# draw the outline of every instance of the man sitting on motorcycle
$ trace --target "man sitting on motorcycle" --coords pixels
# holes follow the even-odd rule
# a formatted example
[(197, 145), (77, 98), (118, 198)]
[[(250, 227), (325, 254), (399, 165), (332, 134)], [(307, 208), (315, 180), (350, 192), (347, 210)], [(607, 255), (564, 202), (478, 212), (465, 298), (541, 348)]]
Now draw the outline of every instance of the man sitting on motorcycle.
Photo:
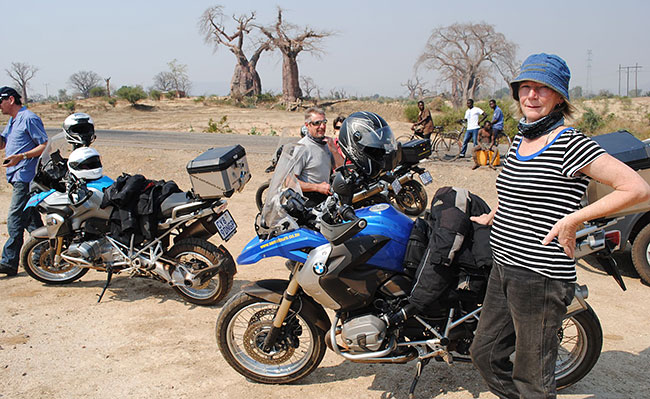
[(311, 107), (305, 113), (305, 125), (307, 129), (307, 135), (300, 140), (297, 144), (305, 146), (306, 150), (293, 169), (303, 194), (309, 199), (309, 205), (315, 205), (322, 202), (330, 193), (330, 175), (332, 170), (343, 164), (343, 158), (338, 152), (333, 139), (325, 135), (327, 121), (324, 110), (316, 107)]

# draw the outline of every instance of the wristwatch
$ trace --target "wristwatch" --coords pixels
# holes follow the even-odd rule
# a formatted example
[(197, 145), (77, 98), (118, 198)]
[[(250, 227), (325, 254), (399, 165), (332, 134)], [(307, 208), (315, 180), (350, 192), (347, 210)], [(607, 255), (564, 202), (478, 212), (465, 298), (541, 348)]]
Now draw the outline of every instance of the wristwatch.
[(22, 156), (23, 160), (27, 160), (28, 158), (26, 153), (23, 153)]

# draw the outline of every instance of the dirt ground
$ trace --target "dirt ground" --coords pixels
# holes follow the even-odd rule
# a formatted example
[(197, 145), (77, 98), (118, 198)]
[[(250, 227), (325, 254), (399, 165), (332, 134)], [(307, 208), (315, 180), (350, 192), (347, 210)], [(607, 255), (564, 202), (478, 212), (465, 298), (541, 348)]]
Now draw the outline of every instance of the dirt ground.
[[(64, 286), (47, 286), (31, 278), (22, 270), (16, 278), (0, 277), (0, 398), (105, 398), (126, 397), (139, 398), (200, 397), (237, 398), (241, 397), (324, 398), (348, 397), (385, 399), (406, 397), (415, 368), (413, 363), (405, 365), (366, 365), (347, 362), (328, 351), (320, 367), (308, 377), (293, 385), (275, 386), (252, 383), (232, 370), (220, 355), (215, 342), (215, 323), (223, 302), (213, 307), (198, 307), (185, 302), (163, 283), (117, 275), (100, 304), (96, 303), (106, 275), (92, 270), (78, 282)], [(579, 282), (590, 286), (589, 302), (600, 318), (604, 334), (603, 351), (594, 369), (579, 383), (561, 392), (560, 398), (648, 398), (650, 382), (647, 376), (650, 359), (650, 334), (647, 327), (650, 304), (650, 287), (642, 285), (634, 273), (627, 252), (618, 257), (628, 289), (625, 293), (593, 262), (580, 261), (578, 268)], [(202, 151), (176, 150), (131, 150), (104, 145), (98, 139), (96, 147), (102, 155), (106, 175), (116, 177), (122, 172), (141, 173), (151, 178), (175, 180), (181, 188), (190, 189), (184, 165)], [(453, 364), (432, 363), (425, 368), (416, 392), (418, 398), (492, 398), (471, 364)], [(269, 157), (249, 154), (249, 163), (253, 177), (244, 190), (230, 198), (229, 208), (239, 227), (235, 236), (225, 245), (235, 258), (254, 234), (253, 223), (256, 214), (254, 191), (267, 177), (263, 172)], [(492, 205), (496, 203), (494, 184), (497, 172), (484, 168), (472, 171), (470, 162), (466, 160), (450, 164), (431, 163), (426, 165), (435, 182), (427, 187), (430, 198), (438, 187), (450, 185), (468, 188)], [(287, 272), (280, 259), (269, 259), (255, 265), (239, 266), (231, 296), (245, 283), (264, 278), (286, 278)], [(6, 240), (6, 216), (10, 195), (9, 186), (3, 182), (0, 186), (0, 243)], [(302, 117), (293, 114), (275, 113), (277, 126), (291, 126)], [(259, 118), (251, 109), (249, 118)]]

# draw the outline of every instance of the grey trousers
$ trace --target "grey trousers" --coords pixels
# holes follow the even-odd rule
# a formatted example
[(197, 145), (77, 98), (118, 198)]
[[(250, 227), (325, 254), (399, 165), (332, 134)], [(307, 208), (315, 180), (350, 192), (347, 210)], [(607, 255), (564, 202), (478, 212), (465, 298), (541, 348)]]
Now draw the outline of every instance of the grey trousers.
[[(495, 262), (492, 269), (476, 335), (471, 348), (471, 355), (474, 363), (486, 382), (491, 392), (502, 398), (527, 398), (556, 398), (555, 365), (559, 343), (557, 334), (567, 308), (574, 296), (574, 283), (560, 280), (551, 279), (524, 268), (500, 265)], [(513, 362), (510, 358), (515, 353)]]

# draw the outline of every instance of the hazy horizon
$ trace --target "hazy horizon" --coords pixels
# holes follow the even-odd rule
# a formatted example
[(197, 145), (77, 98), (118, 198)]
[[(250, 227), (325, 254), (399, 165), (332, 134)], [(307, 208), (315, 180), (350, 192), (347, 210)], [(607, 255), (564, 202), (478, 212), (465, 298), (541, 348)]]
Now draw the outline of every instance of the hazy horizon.
[[(14, 84), (4, 71), (10, 68), (12, 62), (25, 62), (40, 69), (30, 83), (28, 95), (56, 95), (59, 89), (73, 90), (67, 82), (71, 74), (83, 70), (94, 71), (104, 78), (111, 77), (111, 86), (133, 85), (152, 86), (154, 75), (168, 69), (167, 63), (174, 59), (187, 66), (193, 95), (213, 94), (227, 95), (236, 59), (224, 46), (215, 51), (204, 42), (198, 27), (198, 19), (206, 8), (221, 3), (226, 15), (238, 15), (256, 10), (258, 23), (267, 25), (275, 21), (277, 4), (283, 8), (285, 21), (319, 30), (331, 30), (337, 33), (323, 41), (323, 55), (320, 59), (304, 52), (298, 56), (300, 75), (312, 78), (324, 95), (335, 89), (341, 89), (351, 96), (399, 96), (408, 94), (402, 84), (413, 77), (413, 67), (433, 29), (455, 23), (490, 23), (510, 41), (518, 45), (517, 59), (521, 61), (531, 53), (544, 52), (558, 54), (566, 60), (572, 72), (571, 87), (581, 86), (586, 95), (588, 67), (587, 51), (591, 50), (591, 93), (607, 90), (618, 95), (619, 66), (641, 66), (636, 77), (638, 88), (644, 93), (650, 90), (650, 53), (644, 43), (650, 35), (650, 25), (646, 21), (650, 11), (650, 2), (625, 0), (606, 7), (599, 1), (546, 1), (543, 8), (537, 3), (468, 1), (452, 4), (420, 1), (397, 3), (390, 1), (357, 1), (352, 8), (349, 2), (336, 0), (317, 6), (294, 0), (274, 2), (195, 1), (182, 4), (168, 0), (129, 2), (121, 0), (97, 4), (78, 1), (38, 1), (23, 2), (0, 0), (5, 18), (1, 86)], [(281, 93), (281, 57), (277, 51), (263, 53), (258, 66), (263, 92)], [(448, 90), (447, 85), (438, 83), (434, 71), (420, 71), (419, 76), (438, 92)], [(625, 95), (627, 74), (621, 73), (621, 94)], [(488, 85), (493, 91), (507, 85), (505, 81)], [(630, 89), (634, 89), (636, 75), (630, 71)]]

